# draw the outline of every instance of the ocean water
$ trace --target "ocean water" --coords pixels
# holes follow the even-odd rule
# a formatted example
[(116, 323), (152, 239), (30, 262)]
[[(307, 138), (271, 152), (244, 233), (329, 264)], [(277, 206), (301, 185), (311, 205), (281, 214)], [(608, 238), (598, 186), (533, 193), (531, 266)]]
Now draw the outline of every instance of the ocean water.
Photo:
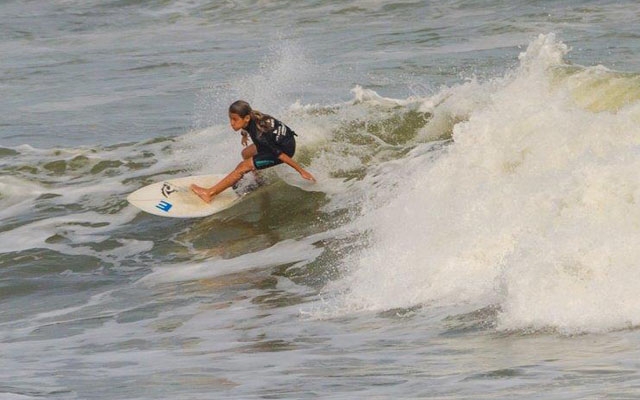
[[(633, 1), (390, 1), (148, 0), (28, 1), (6, 0), (0, 5), (0, 399), (563, 399), (634, 399), (640, 397), (640, 26), (640, 5)], [(240, 159), (240, 137), (229, 128), (225, 109), (238, 97), (281, 119), (299, 133), (297, 160), (319, 179), (310, 185), (284, 165), (265, 171), (268, 186), (222, 214), (194, 220), (165, 219), (141, 213), (126, 203), (127, 194), (147, 184), (170, 177), (230, 171)]]

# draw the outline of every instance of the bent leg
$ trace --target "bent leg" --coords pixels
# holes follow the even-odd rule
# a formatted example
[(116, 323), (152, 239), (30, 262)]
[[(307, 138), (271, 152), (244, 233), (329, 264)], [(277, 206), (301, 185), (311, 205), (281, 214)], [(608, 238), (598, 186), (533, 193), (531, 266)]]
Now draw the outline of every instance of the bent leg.
[(191, 190), (203, 200), (208, 203), (218, 194), (237, 183), (242, 177), (246, 173), (254, 170), (253, 159), (250, 158), (243, 161), (230, 173), (213, 187), (208, 188), (204, 188), (194, 184), (191, 186)]
[[(244, 160), (250, 159), (254, 160), (253, 163), (255, 166), (255, 161), (254, 157), (258, 154), (257, 148), (255, 144), (251, 144), (243, 149), (241, 153)], [(261, 179), (259, 174), (257, 170), (253, 169), (253, 174), (257, 182)]]
[(241, 153), (243, 160), (246, 160), (251, 158), (257, 154), (257, 149), (255, 143), (244, 148)]

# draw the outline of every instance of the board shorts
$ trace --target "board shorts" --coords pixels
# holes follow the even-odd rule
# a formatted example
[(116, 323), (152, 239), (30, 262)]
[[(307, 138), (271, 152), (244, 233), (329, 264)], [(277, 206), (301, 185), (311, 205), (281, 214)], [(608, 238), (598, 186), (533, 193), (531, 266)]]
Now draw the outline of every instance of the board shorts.
[[(253, 158), (253, 164), (256, 170), (260, 170), (275, 166), (280, 164), (283, 162), (276, 155), (271, 152), (267, 150), (262, 151), (258, 147), (258, 152)], [(286, 142), (279, 146), (283, 153), (284, 153), (290, 157), (294, 156), (296, 145), (295, 140), (292, 136), (291, 140), (287, 140)]]

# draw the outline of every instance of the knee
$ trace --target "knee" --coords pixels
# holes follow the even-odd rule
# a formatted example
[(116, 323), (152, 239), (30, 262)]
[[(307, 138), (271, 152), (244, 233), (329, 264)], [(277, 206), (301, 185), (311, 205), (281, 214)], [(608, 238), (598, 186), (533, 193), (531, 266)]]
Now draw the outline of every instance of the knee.
[(253, 170), (254, 169), (253, 162), (253, 158), (248, 158), (250, 159), (246, 159), (238, 164), (235, 170), (238, 173), (242, 175)]
[(246, 147), (241, 151), (241, 155), (244, 161), (245, 160), (246, 160), (253, 157), (257, 152), (255, 146), (256, 145), (251, 145)]

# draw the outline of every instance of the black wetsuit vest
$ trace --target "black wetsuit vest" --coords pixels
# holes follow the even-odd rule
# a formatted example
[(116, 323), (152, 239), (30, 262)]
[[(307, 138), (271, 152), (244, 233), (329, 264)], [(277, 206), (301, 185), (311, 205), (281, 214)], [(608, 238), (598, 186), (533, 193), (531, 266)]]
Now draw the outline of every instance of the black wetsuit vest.
[(274, 118), (270, 118), (270, 123), (272, 129), (260, 132), (255, 121), (252, 118), (245, 130), (250, 136), (252, 141), (256, 146), (258, 154), (263, 154), (268, 153), (277, 158), (283, 152), (292, 158), (295, 151), (295, 132), (287, 126)]

